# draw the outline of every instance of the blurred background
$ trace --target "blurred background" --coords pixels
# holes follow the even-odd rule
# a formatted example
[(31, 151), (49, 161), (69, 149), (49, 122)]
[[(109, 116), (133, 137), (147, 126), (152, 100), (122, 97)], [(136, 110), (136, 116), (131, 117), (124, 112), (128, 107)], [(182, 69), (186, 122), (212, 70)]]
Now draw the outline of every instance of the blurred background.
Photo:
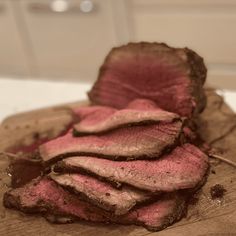
[[(99, 67), (102, 63), (105, 56), (112, 47), (132, 41), (152, 41), (165, 42), (172, 46), (181, 47), (187, 46), (203, 56), (208, 68), (208, 84), (221, 89), (236, 89), (236, 0), (231, 0), (0, 0), (0, 96), (1, 116), (5, 115), (4, 108), (14, 112), (76, 99), (86, 99), (85, 93), (96, 78)], [(17, 102), (22, 104), (17, 106)]]

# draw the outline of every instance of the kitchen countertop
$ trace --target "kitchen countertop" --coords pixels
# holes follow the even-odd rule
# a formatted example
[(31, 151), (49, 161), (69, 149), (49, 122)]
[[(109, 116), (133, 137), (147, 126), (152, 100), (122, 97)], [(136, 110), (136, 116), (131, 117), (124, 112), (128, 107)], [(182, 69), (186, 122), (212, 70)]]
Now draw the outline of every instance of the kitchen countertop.
[(91, 83), (79, 82), (68, 82), (46, 81), (32, 80), (10, 79), (0, 78), (0, 122), (7, 116), (12, 115), (16, 113), (32, 110), (45, 107), (87, 99), (86, 92), (91, 88)]
[[(66, 82), (50, 81), (28, 80), (14, 79), (4, 78), (0, 78), (0, 122), (6, 117), (15, 113), (22, 112), (39, 108), (65, 103), (72, 102), (80, 100), (85, 100), (87, 97), (86, 92), (91, 88), (91, 83), (81, 82)], [(224, 90), (217, 90), (218, 94), (222, 95), (225, 99), (226, 103), (236, 112), (236, 91)]]

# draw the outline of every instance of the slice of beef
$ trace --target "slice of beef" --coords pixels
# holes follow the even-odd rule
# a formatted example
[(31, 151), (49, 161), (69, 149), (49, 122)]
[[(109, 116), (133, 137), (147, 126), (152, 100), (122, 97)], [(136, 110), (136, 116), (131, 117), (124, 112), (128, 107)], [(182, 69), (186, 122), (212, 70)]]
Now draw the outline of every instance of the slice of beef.
[(174, 192), (175, 193), (166, 194), (162, 196), (159, 200), (151, 204), (132, 210), (126, 215), (120, 218), (115, 221), (123, 224), (132, 224), (141, 225), (151, 231), (159, 231), (167, 227), (173, 223), (181, 219), (181, 217), (185, 214), (186, 210), (186, 200), (187, 196)]
[(110, 181), (114, 181), (123, 183), (137, 187), (137, 188), (154, 192), (163, 191), (168, 192), (181, 189), (193, 188), (204, 181), (208, 168), (208, 157), (196, 147), (190, 144), (184, 144), (183, 146), (177, 147), (170, 153), (157, 160), (137, 160), (128, 162), (122, 161), (118, 162), (114, 161), (85, 156), (67, 158), (56, 164), (55, 171), (74, 172), (78, 172), (83, 171), (103, 178)]
[(101, 208), (108, 211), (112, 212), (116, 215), (122, 215), (126, 213), (137, 204), (151, 199), (151, 194), (146, 192), (141, 191), (136, 189), (124, 186), (123, 188), (119, 190), (113, 187), (109, 184), (105, 182), (100, 181), (92, 177), (86, 175), (76, 174), (67, 174), (57, 175), (53, 174), (55, 175), (51, 175), (51, 178), (60, 185), (72, 190), (84, 199)]
[(135, 159), (152, 159), (157, 158), (169, 149), (176, 145), (182, 130), (182, 120), (176, 120), (171, 123), (163, 124), (156, 124), (130, 127), (117, 129), (101, 135), (91, 135), (80, 137), (74, 137), (71, 132), (62, 137), (58, 138), (40, 146), (39, 151), (44, 162), (52, 161), (61, 158), (76, 155), (83, 155), (87, 154), (110, 159), (122, 159), (126, 160)]
[(165, 110), (176, 113), (182, 116), (191, 117), (192, 114), (202, 111), (205, 106), (206, 102), (203, 86), (206, 76), (206, 68), (202, 58), (193, 51), (187, 48), (172, 48), (162, 43), (149, 43), (144, 42), (140, 43), (130, 43), (121, 47), (113, 48), (106, 58), (101, 68), (96, 82), (88, 95), (92, 103), (114, 107), (120, 109), (126, 107), (129, 102), (137, 98), (146, 98), (155, 101), (158, 106)]
[(178, 193), (165, 194), (162, 198), (151, 204), (130, 211), (127, 215), (120, 217), (113, 217), (100, 209), (86, 202), (81, 200), (75, 195), (68, 192), (59, 186), (53, 181), (47, 178), (34, 180), (30, 183), (20, 188), (8, 191), (4, 196), (4, 203), (5, 207), (12, 208), (28, 213), (41, 213), (49, 219), (53, 218), (60, 223), (62, 218), (64, 223), (71, 222), (70, 219), (74, 220), (79, 219), (95, 222), (109, 222), (125, 224), (131, 224), (142, 225), (148, 229), (156, 231), (164, 229), (176, 221), (179, 220), (185, 211), (186, 207), (186, 197)]
[(134, 104), (140, 105), (140, 103), (143, 104), (141, 99), (137, 99), (139, 100), (134, 102), (130, 104), (132, 108), (130, 109), (128, 108), (116, 111), (108, 115), (104, 113), (104, 108), (99, 112), (95, 112), (89, 115), (84, 119), (81, 120), (78, 124), (74, 125), (74, 135), (79, 136), (86, 134), (93, 134), (105, 132), (121, 127), (138, 125), (143, 124), (150, 124), (162, 122), (165, 123), (169, 123), (181, 118), (177, 114), (168, 112), (158, 108), (147, 109), (147, 107), (143, 108), (139, 107), (134, 109)]
[[(80, 121), (95, 113), (96, 113), (99, 117), (101, 113), (105, 115), (106, 116), (108, 116), (112, 114), (118, 110), (118, 109), (113, 108), (108, 106), (86, 106), (82, 107), (78, 107), (72, 108), (72, 111), (75, 117), (77, 117), (78, 121)], [(148, 109), (146, 110), (153, 109), (158, 109), (158, 106), (153, 101), (146, 99), (135, 99), (128, 104), (126, 108), (129, 109), (143, 109), (141, 110)]]
[(51, 214), (62, 216), (75, 216), (81, 219), (98, 222), (104, 222), (108, 221), (106, 217), (102, 214), (103, 211), (96, 207), (86, 202), (81, 200), (75, 195), (71, 194), (66, 191), (52, 180), (46, 177), (38, 178), (33, 180), (29, 183), (22, 187), (10, 190), (4, 194), (3, 202), (6, 208), (14, 208), (27, 213), (40, 213), (44, 215)]

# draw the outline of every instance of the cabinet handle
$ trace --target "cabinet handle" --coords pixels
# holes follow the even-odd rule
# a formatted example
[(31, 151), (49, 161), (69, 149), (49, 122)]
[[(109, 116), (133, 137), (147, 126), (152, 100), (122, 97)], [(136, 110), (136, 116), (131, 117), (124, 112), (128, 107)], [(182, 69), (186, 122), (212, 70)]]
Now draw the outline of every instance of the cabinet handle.
[(30, 12), (35, 13), (52, 13), (56, 14), (61, 13), (89, 13), (93, 11), (94, 11), (94, 3), (90, 0), (82, 0), (79, 5), (73, 4), (71, 4), (69, 0), (54, 0), (49, 3), (29, 3), (28, 8)]

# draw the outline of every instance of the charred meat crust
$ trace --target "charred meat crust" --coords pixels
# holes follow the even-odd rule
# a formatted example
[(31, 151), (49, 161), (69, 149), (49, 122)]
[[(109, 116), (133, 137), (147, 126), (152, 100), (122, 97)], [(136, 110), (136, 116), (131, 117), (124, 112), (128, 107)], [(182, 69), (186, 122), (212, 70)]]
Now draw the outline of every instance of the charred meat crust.
[[(185, 50), (188, 60), (191, 70), (191, 74), (190, 78), (192, 79), (192, 91), (191, 92), (192, 94), (195, 98), (197, 103), (199, 104), (198, 109), (197, 108), (195, 114), (202, 112), (206, 106), (206, 101), (207, 101), (205, 93), (203, 89), (201, 89), (205, 82), (207, 74), (207, 69), (204, 63), (204, 62), (203, 58), (196, 54), (195, 52), (188, 48), (183, 49)], [(198, 80), (202, 81), (200, 82), (202, 83), (198, 83)], [(195, 88), (197, 89), (193, 89), (193, 88)]]

